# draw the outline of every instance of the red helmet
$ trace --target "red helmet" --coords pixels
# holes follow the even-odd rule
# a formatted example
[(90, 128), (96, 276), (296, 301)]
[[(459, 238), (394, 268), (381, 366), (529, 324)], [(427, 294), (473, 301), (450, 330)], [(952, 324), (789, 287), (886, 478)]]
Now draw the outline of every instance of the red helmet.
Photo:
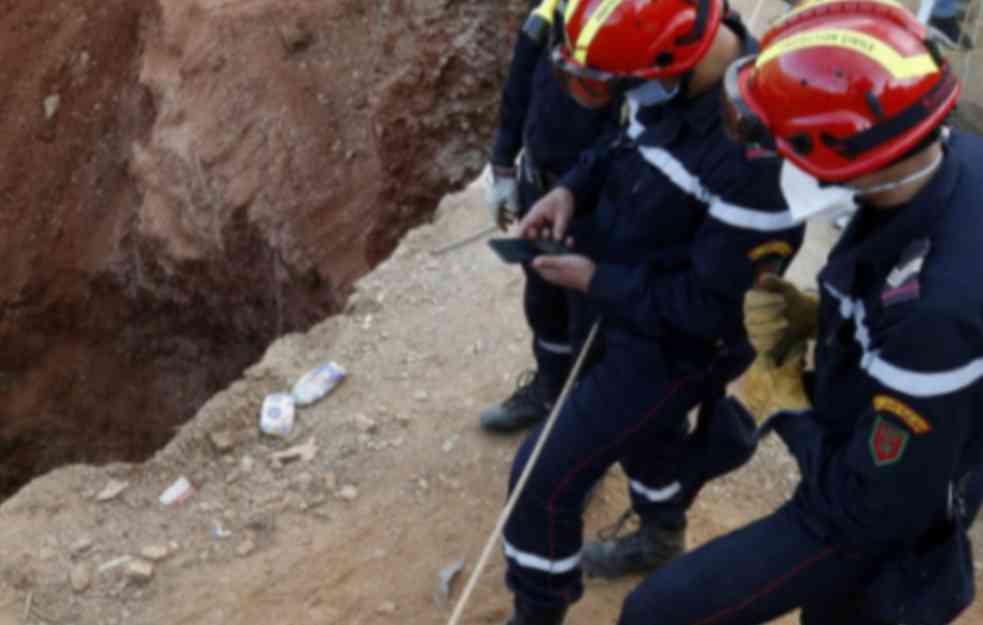
[(572, 94), (587, 106), (603, 104), (613, 91), (630, 88), (652, 79), (680, 76), (693, 68), (706, 54), (713, 42), (719, 28), (724, 10), (724, 0), (567, 0), (558, 23), (562, 32), (553, 51), (553, 62), (558, 75)]
[(885, 167), (915, 147), (941, 124), (958, 99), (960, 88), (947, 63), (926, 38), (926, 30), (909, 11), (890, 0), (818, 0), (788, 14), (763, 37), (761, 54), (734, 62), (725, 78), (727, 100), (725, 114), (729, 127), (744, 141), (770, 145), (805, 171), (826, 182), (846, 181)]

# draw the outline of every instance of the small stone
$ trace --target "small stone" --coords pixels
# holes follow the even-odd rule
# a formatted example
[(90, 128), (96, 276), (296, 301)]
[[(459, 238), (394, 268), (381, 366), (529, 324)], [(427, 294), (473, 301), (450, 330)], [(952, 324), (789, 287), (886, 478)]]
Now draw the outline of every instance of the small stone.
[(337, 475), (332, 471), (328, 471), (324, 476), (324, 483), (327, 490), (333, 491), (337, 489)]
[(40, 548), (39, 554), (39, 558), (43, 561), (48, 561), (53, 559), (56, 557), (57, 553), (54, 548), (47, 546)]
[(127, 566), (126, 573), (127, 578), (132, 582), (140, 584), (149, 582), (154, 577), (154, 565), (150, 562), (139, 559), (131, 561)]
[(236, 550), (237, 554), (241, 557), (246, 557), (251, 554), (255, 550), (256, 546), (255, 542), (251, 539), (247, 539), (238, 545)]
[(251, 472), (255, 464), (255, 460), (251, 456), (247, 455), (242, 457), (240, 461), (240, 467), (243, 473), (247, 473)]
[(51, 119), (57, 112), (60, 107), (60, 94), (53, 94), (46, 97), (43, 102), (43, 106), (46, 119)]
[(79, 593), (85, 592), (91, 585), (91, 573), (89, 567), (85, 564), (81, 563), (74, 566), (70, 572), (69, 579), (71, 586), (74, 592)]
[(129, 484), (123, 481), (112, 479), (106, 485), (100, 493), (96, 497), (96, 501), (101, 502), (106, 502), (116, 498), (127, 488)]
[(373, 433), (377, 431), (378, 427), (376, 421), (363, 414), (359, 414), (355, 416), (355, 426), (361, 431), (367, 433)]
[(70, 546), (70, 550), (73, 556), (79, 556), (90, 550), (93, 546), (94, 542), (90, 537), (82, 537)]
[(418, 401), (424, 401), (428, 400), (430, 396), (428, 392), (424, 390), (419, 390), (414, 393), (414, 399)]
[(352, 501), (358, 497), (358, 491), (356, 487), (352, 485), (344, 485), (339, 491), (337, 496), (341, 499), (348, 501)]
[(378, 614), (393, 614), (396, 612), (397, 608), (396, 604), (391, 601), (384, 601), (377, 609)]
[(452, 452), (455, 447), (458, 439), (458, 435), (453, 435), (445, 441), (442, 447), (443, 453), (447, 453)]
[(220, 453), (226, 453), (232, 450), (235, 445), (235, 442), (230, 432), (222, 430), (209, 433), (209, 439), (214, 449)]
[(302, 21), (298, 20), (280, 25), (280, 31), (282, 40), (287, 52), (298, 52), (304, 50), (312, 44), (314, 37), (313, 33), (305, 27)]
[(153, 545), (142, 548), (140, 554), (142, 558), (151, 562), (158, 562), (163, 560), (170, 556), (171, 552), (167, 546), (163, 545)]

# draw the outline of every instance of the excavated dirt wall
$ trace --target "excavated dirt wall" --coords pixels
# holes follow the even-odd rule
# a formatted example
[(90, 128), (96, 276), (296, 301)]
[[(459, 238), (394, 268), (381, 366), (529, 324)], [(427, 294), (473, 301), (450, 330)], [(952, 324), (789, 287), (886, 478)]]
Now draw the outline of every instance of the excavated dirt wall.
[(478, 173), (494, 121), (500, 84), (523, 3), (474, 0), (287, 0), (283, 2), (144, 0), (0, 0), (0, 145), (0, 261), (6, 269), (0, 276), (0, 495), (11, 493), (34, 475), (69, 462), (139, 461), (164, 444), (204, 401), (242, 373), (278, 335), (307, 327), (342, 308), (353, 282), (390, 253), (403, 233), (429, 216), (441, 196)]

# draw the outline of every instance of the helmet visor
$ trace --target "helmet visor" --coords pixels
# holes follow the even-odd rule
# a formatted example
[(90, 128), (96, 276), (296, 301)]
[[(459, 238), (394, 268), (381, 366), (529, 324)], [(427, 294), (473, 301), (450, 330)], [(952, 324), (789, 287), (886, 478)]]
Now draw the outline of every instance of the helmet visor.
[(725, 72), (722, 108), (722, 115), (726, 132), (731, 139), (743, 144), (775, 150), (775, 142), (773, 136), (764, 122), (758, 114), (753, 111), (741, 93), (740, 84), (746, 69), (755, 62), (756, 56), (752, 55), (736, 59)]
[(585, 67), (568, 58), (564, 44), (553, 46), (551, 53), (551, 59), (554, 76), (560, 85), (582, 106), (589, 109), (599, 109), (607, 106), (627, 90), (643, 82), (639, 79)]

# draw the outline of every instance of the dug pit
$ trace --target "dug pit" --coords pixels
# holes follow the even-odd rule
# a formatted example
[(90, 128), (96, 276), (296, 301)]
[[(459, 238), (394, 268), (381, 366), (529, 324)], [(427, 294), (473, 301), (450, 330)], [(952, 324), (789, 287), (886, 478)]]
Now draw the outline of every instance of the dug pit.
[(205, 400), (240, 375), (277, 336), (306, 328), (343, 307), (352, 283), (390, 253), (406, 230), (427, 218), (442, 195), (479, 172), (497, 112), (498, 91), (523, 2), (389, 0), (373, 3), (350, 0), (233, 3), (204, 0), (194, 3), (8, 0), (0, 14), (0, 82), (8, 92), (0, 102), (0, 136), (8, 147), (0, 157), (0, 250), (5, 268), (0, 283), (0, 497), (8, 495), (36, 475), (64, 464), (140, 461), (162, 446)]

